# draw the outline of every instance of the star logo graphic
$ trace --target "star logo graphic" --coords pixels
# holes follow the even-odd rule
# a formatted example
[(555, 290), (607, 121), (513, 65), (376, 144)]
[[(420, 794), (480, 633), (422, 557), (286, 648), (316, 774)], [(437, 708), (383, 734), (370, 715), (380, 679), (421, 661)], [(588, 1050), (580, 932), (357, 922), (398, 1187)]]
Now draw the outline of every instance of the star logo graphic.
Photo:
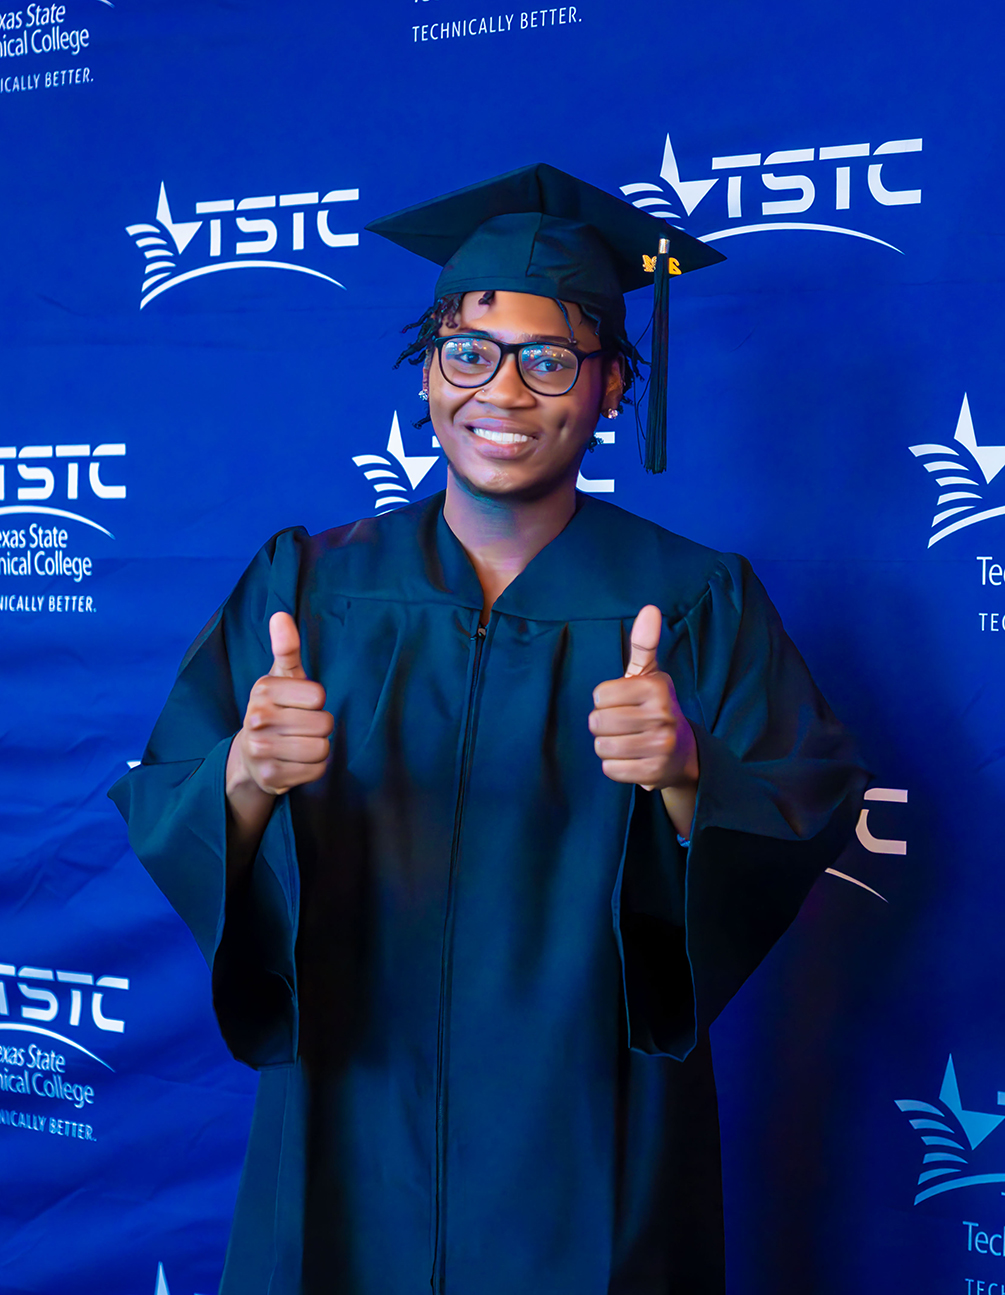
[(170, 1295), (170, 1291), (168, 1285), (163, 1264), (159, 1262), (158, 1264), (156, 1281), (154, 1295)]
[[(406, 455), (397, 412), (393, 413), (387, 445), (387, 456), (375, 454), (361, 454), (353, 457), (353, 463), (363, 471), (365, 477), (372, 485), (377, 496), (375, 503), (375, 514), (380, 514), (387, 509), (410, 503), (410, 492), (415, 490), (439, 459), (438, 455), (426, 456)], [(401, 468), (399, 473), (392, 460)]]
[[(305, 251), (306, 217), (313, 207), (319, 243), (326, 247), (357, 247), (359, 234), (333, 233), (328, 224), (329, 210), (326, 204), (358, 200), (358, 189), (332, 190), (321, 196), (320, 190), (309, 193), (259, 195), (239, 200), (227, 199), (196, 203), (196, 214), (209, 212), (209, 218), (184, 221), (174, 219), (165, 183), (161, 182), (154, 223), (139, 223), (125, 227), (145, 261), (140, 297), (140, 310), (163, 293), (179, 285), (210, 274), (231, 271), (255, 269), (281, 270), (311, 276), (344, 290), (345, 285), (333, 277), (307, 265), (264, 255), (277, 245), (281, 223), (290, 236), (290, 252)], [(235, 227), (243, 235), (234, 242), (235, 255), (224, 259), (221, 228), (224, 214), (235, 213)], [(179, 267), (178, 262), (208, 222), (208, 240), (201, 240), (188, 259), (190, 268)], [(251, 218), (236, 213), (267, 210), (277, 215)], [(254, 239), (243, 239), (244, 232), (257, 235)], [(199, 256), (208, 257), (200, 264), (192, 264)]]
[[(794, 232), (836, 235), (862, 240), (902, 254), (897, 246), (862, 229), (824, 219), (789, 219), (810, 211), (843, 213), (853, 207), (866, 213), (868, 206), (897, 207), (918, 205), (922, 199), (921, 188), (893, 188), (881, 176), (893, 156), (922, 152), (923, 138), (887, 140), (874, 145), (871, 141), (814, 144), (761, 151), (727, 152), (709, 157), (707, 178), (684, 178), (671, 137), (666, 133), (658, 173), (661, 184), (648, 179), (619, 186), (628, 202), (649, 214), (679, 226), (688, 221), (703, 202), (698, 222), (720, 221), (724, 207), (728, 222), (726, 227), (695, 234), (701, 241), (714, 243), (721, 239), (760, 233)], [(790, 169), (796, 166), (810, 168), (804, 172)], [(714, 192), (713, 202), (705, 201)]]
[(950, 534), (970, 526), (1005, 514), (1005, 504), (975, 511), (984, 500), (984, 489), (992, 483), (1005, 466), (1005, 445), (978, 445), (967, 394), (964, 394), (953, 441), (964, 451), (945, 444), (927, 443), (909, 447), (912, 454), (924, 463), (925, 470), (931, 474), (940, 490), (932, 523), (933, 533), (928, 542), (929, 548)]
[[(1005, 1116), (963, 1107), (953, 1057), (949, 1055), (939, 1095), (939, 1105), (913, 1099), (896, 1099), (895, 1106), (909, 1117), (910, 1126), (919, 1133), (924, 1151), (915, 1204), (939, 1194), (965, 1187), (1005, 1182), (1005, 1173), (997, 1172), (960, 1175), (969, 1168), (971, 1156), (1002, 1123)], [(1005, 1094), (999, 1093), (998, 1102), (1005, 1102)]]
[[(689, 217), (701, 201), (718, 182), (718, 176), (711, 179), (682, 180), (669, 132), (666, 136), (660, 173), (660, 177), (676, 196), (684, 210), (683, 215)], [(679, 223), (684, 217), (673, 209), (673, 199), (668, 196), (662, 186), (654, 183), (641, 182), (621, 186), (621, 192), (638, 207), (655, 216)]]
[(204, 222), (200, 220), (191, 222), (173, 222), (172, 216), (164, 182), (162, 181), (160, 189), (156, 218), (168, 233), (175, 244), (179, 256), (183, 253), (193, 237), (201, 228)]
[(666, 136), (663, 158), (659, 175), (675, 192), (684, 208), (686, 215), (690, 216), (696, 207), (718, 182), (719, 177), (686, 181), (681, 179), (669, 132)]

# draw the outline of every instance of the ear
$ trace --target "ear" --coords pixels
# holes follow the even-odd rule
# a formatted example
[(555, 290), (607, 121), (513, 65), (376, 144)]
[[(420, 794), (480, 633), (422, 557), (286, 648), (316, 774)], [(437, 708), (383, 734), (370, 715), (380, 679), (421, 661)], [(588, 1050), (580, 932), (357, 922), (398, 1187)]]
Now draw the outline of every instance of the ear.
[(605, 362), (604, 375), (604, 389), (601, 404), (602, 409), (607, 410), (618, 407), (624, 392), (624, 359), (621, 354), (609, 357)]

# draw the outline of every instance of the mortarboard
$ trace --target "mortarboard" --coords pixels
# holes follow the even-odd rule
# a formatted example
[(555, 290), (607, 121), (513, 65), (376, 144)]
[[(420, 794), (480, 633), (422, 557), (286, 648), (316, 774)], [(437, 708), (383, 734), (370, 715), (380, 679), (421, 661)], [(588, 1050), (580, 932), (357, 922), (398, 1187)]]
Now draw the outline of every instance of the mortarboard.
[(436, 297), (476, 290), (518, 291), (576, 303), (601, 319), (609, 330), (621, 334), (625, 317), (623, 293), (654, 284), (655, 292), (645, 463), (648, 471), (661, 472), (665, 467), (668, 297), (670, 277), (725, 260), (721, 253), (675, 227), (594, 186), (542, 162), (500, 175), (370, 222), (365, 228), (443, 267), (434, 290)]

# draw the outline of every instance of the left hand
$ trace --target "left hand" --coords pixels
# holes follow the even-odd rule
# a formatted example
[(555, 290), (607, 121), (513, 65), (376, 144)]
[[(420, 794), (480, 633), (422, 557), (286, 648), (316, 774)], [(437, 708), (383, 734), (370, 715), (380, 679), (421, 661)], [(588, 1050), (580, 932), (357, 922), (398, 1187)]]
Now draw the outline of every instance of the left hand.
[(631, 657), (623, 678), (600, 683), (593, 692), (594, 707), (587, 722), (605, 775), (613, 781), (638, 784), (647, 789), (691, 791), (696, 787), (699, 772), (696, 739), (688, 721), (682, 713), (671, 677), (658, 669), (656, 657), (662, 623), (661, 610), (649, 604), (638, 613), (631, 632)]

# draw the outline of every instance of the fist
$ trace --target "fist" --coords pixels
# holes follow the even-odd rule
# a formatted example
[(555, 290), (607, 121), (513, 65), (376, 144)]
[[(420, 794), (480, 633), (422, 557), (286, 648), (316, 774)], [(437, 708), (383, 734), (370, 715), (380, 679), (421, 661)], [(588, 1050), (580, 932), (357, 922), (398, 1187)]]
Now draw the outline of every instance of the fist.
[(587, 721), (604, 774), (613, 781), (638, 784), (647, 790), (691, 787), (698, 781), (697, 746), (692, 728), (680, 708), (671, 677), (658, 669), (656, 657), (663, 614), (650, 604), (639, 612), (631, 632), (631, 658), (623, 678), (600, 683), (593, 692), (594, 708)]
[(282, 611), (271, 616), (269, 628), (274, 661), (269, 674), (258, 679), (252, 688), (242, 729), (234, 740), (228, 765), (228, 783), (251, 780), (265, 793), (277, 797), (293, 787), (318, 780), (323, 775), (330, 752), (330, 736), (334, 727), (333, 716), (325, 710), (326, 690), (318, 683), (308, 679), (301, 663), (300, 640), (294, 619)]

